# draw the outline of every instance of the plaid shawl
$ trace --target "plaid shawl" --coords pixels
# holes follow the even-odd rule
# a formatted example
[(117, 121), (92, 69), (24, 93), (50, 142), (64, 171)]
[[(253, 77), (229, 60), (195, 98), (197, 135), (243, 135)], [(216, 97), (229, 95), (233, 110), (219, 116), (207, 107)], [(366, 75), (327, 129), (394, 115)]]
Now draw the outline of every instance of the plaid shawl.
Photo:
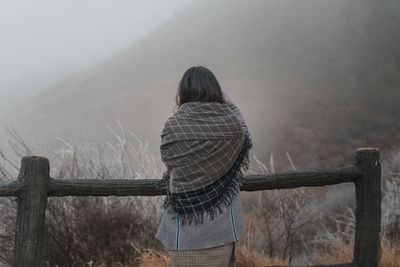
[(242, 174), (242, 169), (247, 171), (249, 162), (248, 154), (252, 144), (247, 127), (236, 115), (228, 104), (223, 104), (216, 102), (195, 102), (183, 103), (176, 113), (166, 121), (161, 136), (161, 144), (160, 149), (162, 162), (166, 165), (167, 169), (159, 185), (167, 190), (167, 196), (164, 203), (164, 208), (172, 206), (173, 218), (179, 216), (182, 220), (182, 224), (195, 222), (195, 224), (202, 223), (205, 213), (212, 219), (226, 207), (230, 205), (230, 196), (237, 194), (240, 189), (239, 178)]

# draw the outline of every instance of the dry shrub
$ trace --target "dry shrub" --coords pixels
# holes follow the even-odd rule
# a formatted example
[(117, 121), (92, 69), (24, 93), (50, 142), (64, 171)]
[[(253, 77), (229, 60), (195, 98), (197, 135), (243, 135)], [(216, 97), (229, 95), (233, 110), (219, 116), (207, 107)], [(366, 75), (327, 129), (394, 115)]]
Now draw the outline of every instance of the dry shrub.
[[(159, 218), (162, 198), (158, 197), (111, 197), (49, 197), (46, 212), (44, 240), (44, 258), (47, 266), (122, 266), (126, 264), (132, 266), (138, 253), (133, 247), (137, 246), (157, 249), (162, 246), (154, 237)], [(61, 179), (79, 179), (83, 178), (104, 179), (139, 179), (149, 177), (161, 177), (162, 170), (156, 165), (154, 157), (148, 152), (148, 142), (131, 133), (127, 135), (120, 124), (119, 133), (113, 129), (109, 128), (116, 138), (116, 142), (108, 143), (104, 146), (89, 140), (76, 142), (71, 142), (60, 139), (63, 143), (63, 147), (54, 157), (50, 157), (51, 167), (51, 177)], [(11, 258), (15, 228), (16, 206), (15, 199), (0, 199), (0, 266), (7, 266), (11, 265)], [(16, 131), (9, 131), (10, 137), (9, 143), (18, 161), (23, 155), (42, 154), (26, 144)], [(7, 178), (1, 182), (7, 182), (15, 179), (19, 170), (19, 164), (14, 161), (0, 150), (0, 176)]]
[(46, 214), (46, 223), (44, 237), (44, 257), (50, 266), (58, 265), (63, 266), (86, 266), (86, 264), (92, 264), (97, 267), (101, 263), (109, 265), (113, 262), (131, 263), (138, 255), (132, 246), (138, 246), (158, 248), (161, 247), (155, 238), (148, 238), (156, 232), (155, 221), (151, 218), (144, 218), (139, 210), (128, 202), (124, 205), (122, 201), (116, 198), (108, 197), (73, 197), (75, 198), (50, 199)]
[(158, 251), (150, 249), (145, 249), (141, 250), (137, 249), (140, 255), (137, 261), (139, 267), (168, 267), (169, 265), (169, 254), (167, 249), (160, 250)]
[[(325, 245), (330, 249), (326, 249), (324, 253), (320, 252), (320, 259), (313, 261), (313, 264), (331, 264), (347, 262), (351, 262), (353, 259), (353, 249), (354, 243), (347, 244), (343, 241), (341, 248), (334, 248), (328, 244)], [(396, 246), (394, 242), (389, 242), (384, 236), (381, 240), (379, 250), (379, 267), (396, 267), (400, 266), (400, 248), (397, 244)]]
[(246, 233), (242, 236), (238, 242), (238, 247), (236, 251), (237, 255), (237, 267), (263, 267), (268, 265), (283, 266), (288, 266), (288, 260), (284, 260), (276, 256), (268, 256), (264, 253), (266, 252), (259, 247), (261, 247), (256, 238), (259, 234), (256, 230), (255, 226), (254, 221), (257, 217), (250, 217), (246, 216), (247, 225), (246, 229)]
[(396, 267), (400, 266), (400, 246), (395, 243), (397, 242), (390, 242), (388, 241), (384, 238), (382, 238), (380, 245), (380, 252), (379, 267)]
[[(254, 241), (255, 234), (253, 227), (248, 224), (246, 233), (243, 235), (237, 243), (236, 250), (237, 260), (236, 267), (263, 267), (268, 265), (283, 266), (288, 266), (288, 261), (282, 260), (278, 258), (272, 258), (266, 257)], [(168, 266), (169, 260), (168, 250), (155, 251), (151, 249), (146, 249), (140, 252), (139, 260), (140, 266), (150, 267), (155, 266), (159, 267)]]
[[(241, 246), (236, 251), (238, 259), (237, 262), (236, 267), (261, 267), (274, 265), (275, 266), (287, 266), (288, 262), (277, 258), (269, 259), (263, 255), (259, 254), (245, 246)], [(343, 242), (340, 248), (336, 249), (329, 244), (326, 244), (327, 248), (324, 254), (319, 255), (321, 258), (312, 262), (312, 264), (331, 264), (347, 262), (351, 262), (353, 259), (353, 244), (347, 244)], [(396, 267), (400, 266), (400, 246), (392, 247), (389, 242), (383, 238), (381, 242), (380, 251), (379, 267)], [(167, 267), (169, 263), (168, 251), (164, 250), (160, 251), (156, 251), (149, 249), (144, 249), (140, 254), (139, 260), (140, 264), (139, 266), (154, 267)]]
[(392, 152), (386, 165), (384, 165), (383, 171), (384, 177), (382, 204), (382, 229), (385, 233), (386, 236), (394, 241), (396, 240), (398, 245), (400, 245), (400, 180), (400, 147)]
[(273, 265), (276, 266), (288, 266), (288, 262), (277, 258), (270, 259), (265, 257), (263, 254), (258, 254), (253, 251), (252, 251), (245, 247), (239, 247), (236, 252), (237, 254), (237, 262), (236, 267), (261, 267)]
[[(117, 197), (64, 197), (62, 198), (49, 198), (48, 207), (46, 211), (45, 238), (45, 256), (49, 266), (168, 266), (168, 251), (161, 249), (161, 244), (153, 237), (159, 221), (161, 198)], [(237, 249), (238, 267), (247, 266), (285, 265), (292, 260), (292, 264), (311, 263), (332, 263), (352, 261), (355, 217), (351, 208), (343, 209), (338, 213), (327, 213), (320, 219), (319, 208), (315, 200), (316, 196), (311, 196), (307, 190), (297, 189), (285, 194), (277, 191), (257, 192), (258, 202), (250, 207), (252, 224), (247, 227), (248, 231), (242, 239)], [(116, 144), (107, 143), (105, 147), (92, 142), (68, 142), (60, 139), (64, 144), (63, 150), (50, 159), (53, 178), (95, 178), (99, 179), (161, 177), (162, 171), (155, 164), (154, 158), (147, 151), (148, 143), (131, 133), (134, 142), (129, 141), (121, 126), (121, 134), (111, 129), (117, 140)], [(392, 178), (387, 180), (382, 206), (382, 228), (393, 241), (381, 243), (380, 267), (400, 266), (399, 260), (400, 250), (398, 240), (399, 232), (400, 152), (391, 161), (388, 173)], [(11, 261), (11, 252), (14, 238), (16, 206), (15, 198), (0, 198), (0, 266), (8, 266)], [(0, 176), (4, 178), (0, 183), (15, 180), (20, 166), (0, 150)], [(10, 131), (10, 145), (18, 161), (22, 155), (38, 153), (32, 146), (25, 144), (22, 138), (14, 131)], [(275, 171), (272, 154), (269, 171), (265, 165), (258, 163), (262, 172), (270, 173)], [(111, 149), (106, 157), (106, 148)], [(294, 165), (288, 156), (293, 169)]]
[[(236, 249), (237, 258), (237, 262), (236, 267), (263, 267), (268, 265), (283, 266), (287, 266), (288, 262), (278, 259), (269, 259), (260, 254), (257, 255), (254, 251), (252, 251), (245, 247), (240, 247)], [(139, 266), (144, 267), (165, 267), (169, 266), (169, 258), (167, 250), (156, 251), (151, 249), (146, 249), (141, 251), (138, 260)]]
[(318, 257), (319, 258), (311, 263), (316, 264), (332, 264), (348, 262), (352, 262), (353, 260), (353, 250), (354, 244), (352, 243), (348, 244), (342, 241), (339, 247), (332, 246), (332, 244), (330, 243), (323, 244), (319, 244), (320, 246), (323, 245), (324, 248), (319, 250), (317, 253)]

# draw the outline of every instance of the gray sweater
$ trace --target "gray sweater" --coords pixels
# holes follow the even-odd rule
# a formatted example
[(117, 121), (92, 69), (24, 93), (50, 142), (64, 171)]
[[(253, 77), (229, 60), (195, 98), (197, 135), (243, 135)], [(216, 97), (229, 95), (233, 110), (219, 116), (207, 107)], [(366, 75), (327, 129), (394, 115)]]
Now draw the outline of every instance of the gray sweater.
[[(170, 250), (191, 250), (214, 247), (224, 245), (238, 240), (239, 236), (243, 234), (246, 229), (243, 216), (240, 193), (234, 196), (231, 196), (231, 202), (229, 207), (224, 209), (222, 213), (217, 216), (212, 220), (205, 216), (203, 224), (195, 225), (182, 225), (178, 218), (173, 219), (171, 214), (165, 210), (162, 216), (160, 224), (155, 237), (162, 242), (165, 247)], [(246, 130), (248, 130), (243, 116), (238, 108), (227, 94), (223, 90), (223, 95), (226, 102), (232, 109), (243, 123)]]

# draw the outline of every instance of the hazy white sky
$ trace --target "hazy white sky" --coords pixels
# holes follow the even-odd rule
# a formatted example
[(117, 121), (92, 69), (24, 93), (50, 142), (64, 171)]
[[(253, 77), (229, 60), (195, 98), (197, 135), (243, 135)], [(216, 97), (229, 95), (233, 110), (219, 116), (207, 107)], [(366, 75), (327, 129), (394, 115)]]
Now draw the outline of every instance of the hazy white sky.
[(114, 52), (132, 43), (173, 16), (174, 12), (188, 4), (189, 0), (58, 0), (40, 0), (30, 1), (0, 0), (0, 112), (4, 111), (16, 101), (37, 91), (45, 88), (53, 82), (72, 71), (78, 70), (102, 60)]

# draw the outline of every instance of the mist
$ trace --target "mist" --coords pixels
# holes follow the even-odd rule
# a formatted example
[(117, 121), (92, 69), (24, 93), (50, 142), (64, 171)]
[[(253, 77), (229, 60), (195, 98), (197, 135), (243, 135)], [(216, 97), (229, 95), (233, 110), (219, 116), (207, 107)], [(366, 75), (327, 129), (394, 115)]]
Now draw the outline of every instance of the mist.
[(110, 1), (106, 0), (70, 1), (53, 1), (47, 0), (24, 1), (0, 0), (0, 95), (0, 118), (35, 94), (48, 88), (53, 83), (72, 74), (93, 66), (126, 46), (130, 45), (147, 34), (172, 17), (175, 12), (190, 3), (190, 1), (180, 0), (158, 1), (154, 0), (144, 1)]
[(297, 1), (293, 0), (245, 1), (187, 1), (117, 2), (98, 1), (58, 3), (44, 2), (22, 5), (8, 2), (2, 10), (2, 31), (9, 41), (2, 44), (1, 78), (3, 106), (7, 103), (9, 112), (3, 116), (4, 122), (14, 125), (21, 135), (47, 149), (59, 149), (62, 144), (58, 139), (91, 139), (104, 145), (115, 138), (106, 127), (119, 127), (117, 120), (125, 129), (149, 140), (149, 149), (159, 159), (159, 142), (161, 127), (173, 108), (177, 84), (183, 73), (189, 66), (202, 65), (210, 68), (216, 75), (222, 87), (239, 106), (246, 119), (255, 141), (254, 153), (262, 160), (267, 160), (271, 152), (275, 154), (279, 169), (285, 169), (286, 152), (290, 153), (299, 168), (337, 167), (351, 161), (355, 148), (363, 146), (379, 147), (385, 152), (390, 152), (399, 139), (398, 132), (399, 101), (398, 78), (399, 3), (394, 0), (388, 0), (378, 4), (373, 1), (347, 0), (324, 1), (316, 0)]
[[(165, 168), (160, 156), (161, 133), (166, 119), (172, 115), (179, 81), (189, 67), (201, 65), (210, 69), (216, 76), (222, 88), (238, 106), (246, 122), (254, 144), (249, 154), (250, 166), (245, 175), (296, 170), (319, 170), (358, 165), (354, 162), (355, 150), (362, 147), (380, 148), (382, 169), (382, 221), (382, 233), (389, 233), (390, 240), (400, 240), (400, 220), (398, 215), (400, 184), (400, 0), (394, 0), (159, 0), (127, 1), (86, 0), (21, 2), (0, 0), (0, 183), (14, 180), (20, 174), (19, 163), (23, 155), (36, 155), (48, 158), (51, 164), (50, 177), (57, 179), (128, 179), (161, 178)], [(323, 255), (330, 257), (347, 253), (353, 258), (352, 246), (355, 234), (355, 188), (353, 182), (329, 186), (243, 193), (243, 206), (248, 216), (249, 237), (243, 240), (255, 244), (251, 256), (266, 255), (278, 259), (295, 258), (287, 265), (303, 266)], [(52, 262), (70, 261), (69, 266), (88, 264), (87, 257), (103, 259), (124, 264), (138, 256), (138, 249), (131, 258), (133, 240), (146, 247), (159, 251), (154, 241), (155, 223), (161, 216), (159, 198), (116, 198), (115, 202), (78, 198), (49, 198), (71, 201), (54, 207), (54, 220), (46, 221), (55, 231), (45, 250)], [(0, 264), (3, 255), (11, 255), (13, 231), (4, 236), (0, 230)], [(15, 213), (12, 206), (0, 203), (0, 209), (7, 208), (6, 218)], [(366, 169), (375, 176), (380, 166), (377, 161)], [(0, 226), (9, 229), (10, 222), (3, 222), (0, 215)], [(339, 247), (338, 254), (327, 243)], [(121, 211), (114, 203), (124, 205)], [(120, 244), (125, 244), (125, 250), (120, 250)], [(80, 256), (82, 264), (75, 262)]]

